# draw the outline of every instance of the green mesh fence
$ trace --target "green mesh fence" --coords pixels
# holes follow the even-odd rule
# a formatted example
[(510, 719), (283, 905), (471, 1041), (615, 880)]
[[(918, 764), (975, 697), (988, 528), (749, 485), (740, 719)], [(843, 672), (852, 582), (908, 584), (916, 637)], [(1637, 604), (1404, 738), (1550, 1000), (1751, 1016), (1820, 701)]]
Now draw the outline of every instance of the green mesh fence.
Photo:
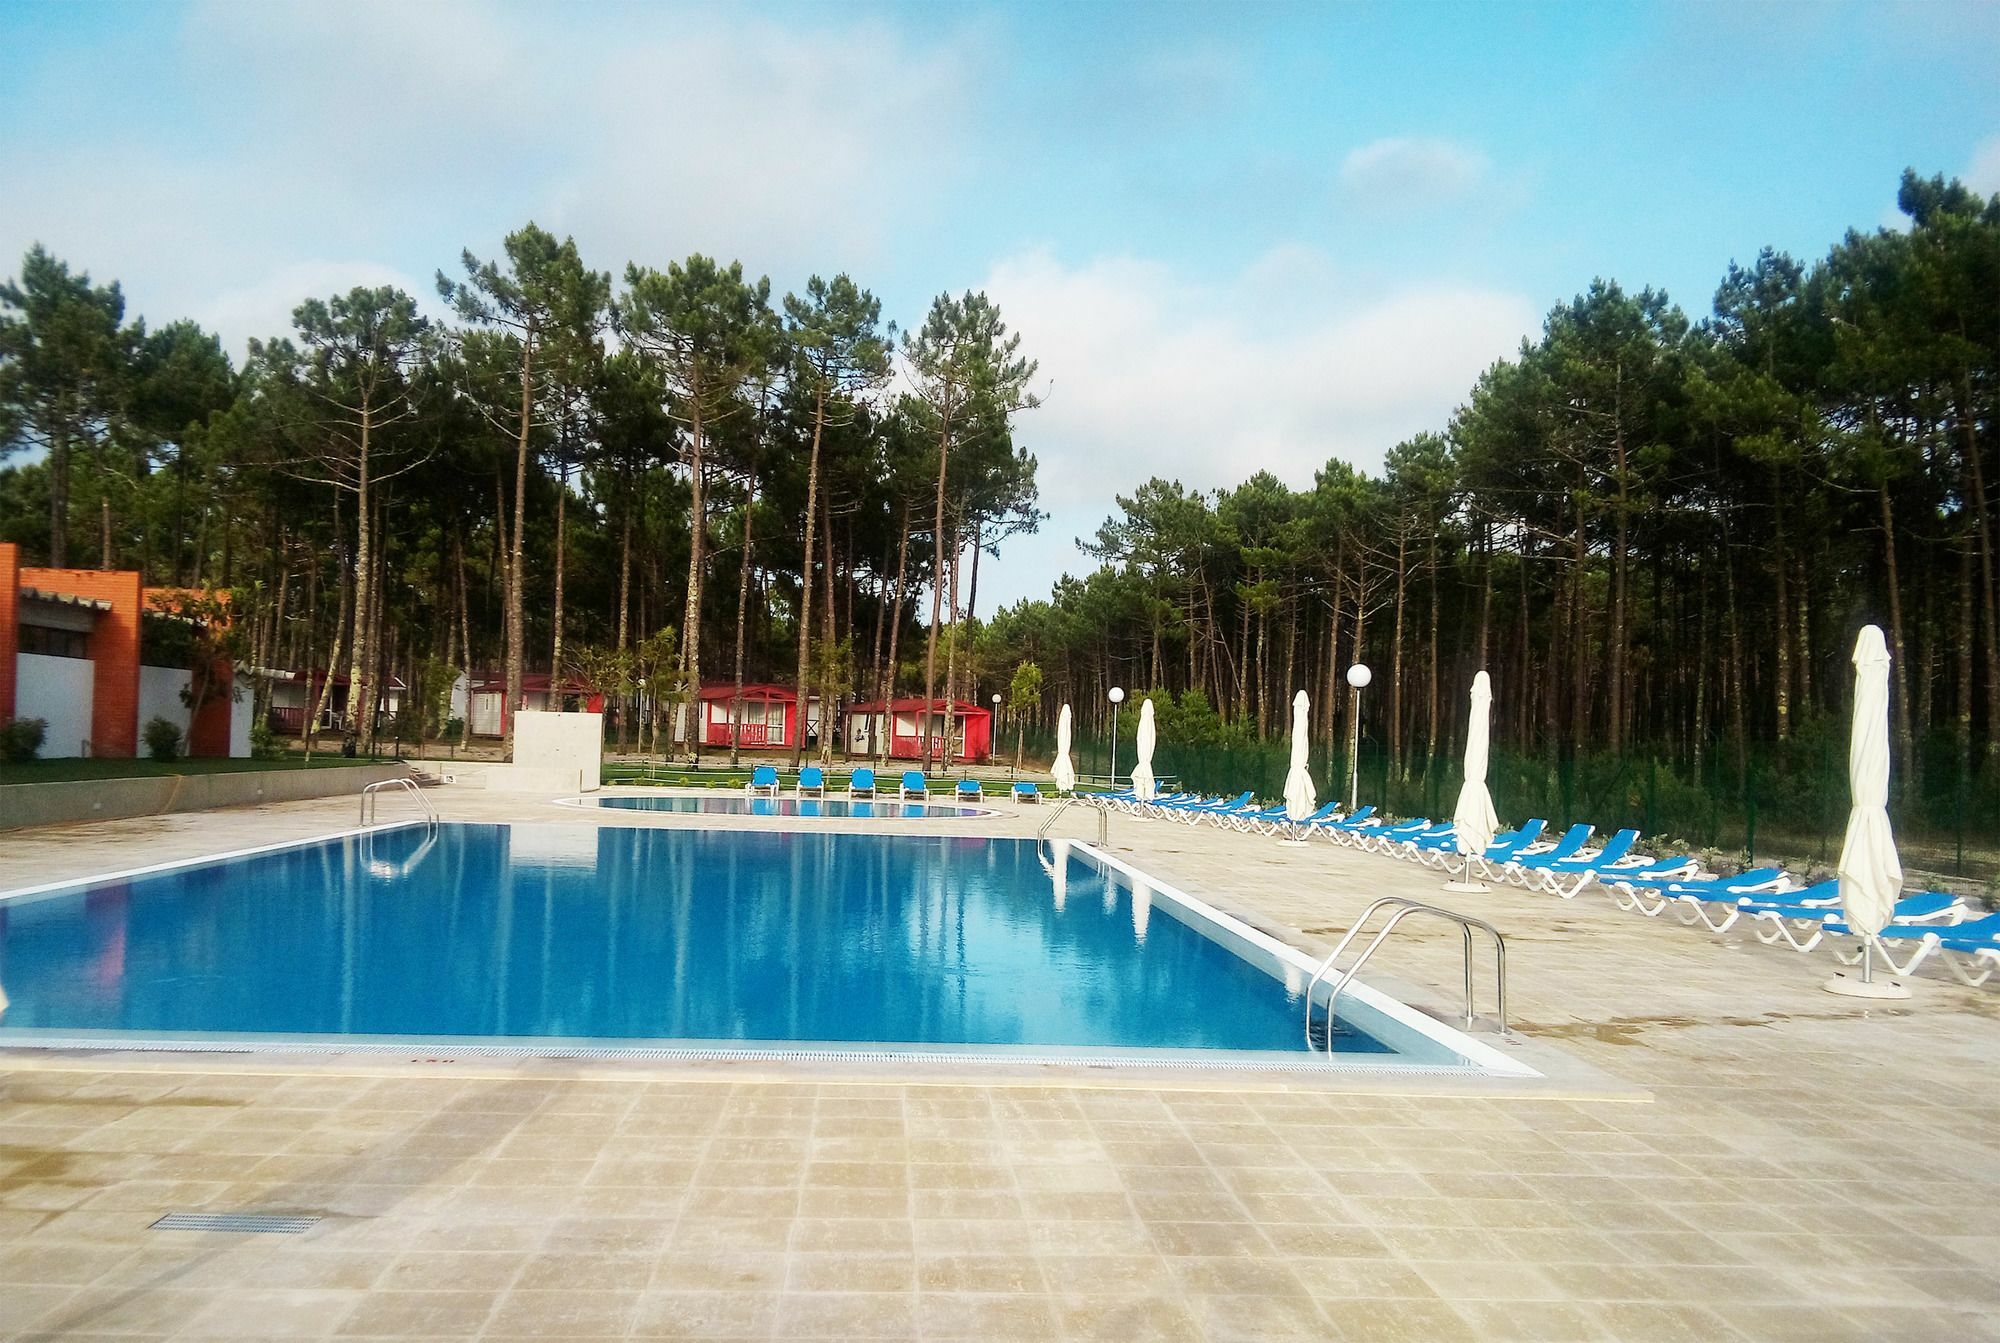
[[(1727, 744), (1698, 763), (1642, 752), (1551, 757), (1494, 748), (1487, 780), (1503, 823), (1540, 816), (1553, 827), (1588, 821), (1602, 833), (1634, 827), (1657, 849), (1704, 851), (1808, 868), (1837, 862), (1849, 806), (1845, 734), (1822, 729), (1783, 743), (1756, 743), (1739, 754)], [(1919, 769), (1898, 774), (1890, 812), (1908, 867), (1963, 877), (1977, 887), (2000, 876), (2000, 768), (1960, 760), (1953, 742), (1941, 740), (1919, 750)], [(1462, 779), (1460, 758), (1421, 755), (1393, 763), (1381, 743), (1363, 739), (1356, 770), (1344, 751), (1312, 750), (1309, 762), (1320, 800), (1346, 799), (1358, 774), (1358, 800), (1392, 816), (1449, 819)], [(1195, 749), (1162, 740), (1155, 751), (1154, 772), (1176, 786), (1209, 795), (1233, 795), (1250, 788), (1260, 800), (1279, 800), (1289, 766), (1289, 747), (1282, 741)], [(1086, 784), (1107, 784), (1112, 759), (1109, 740), (1095, 736), (1073, 742), (1073, 759)], [(1054, 750), (1052, 734), (1030, 734), (1029, 759), (1046, 764)], [(1128, 735), (1118, 743), (1118, 786), (1128, 782), (1135, 745)]]

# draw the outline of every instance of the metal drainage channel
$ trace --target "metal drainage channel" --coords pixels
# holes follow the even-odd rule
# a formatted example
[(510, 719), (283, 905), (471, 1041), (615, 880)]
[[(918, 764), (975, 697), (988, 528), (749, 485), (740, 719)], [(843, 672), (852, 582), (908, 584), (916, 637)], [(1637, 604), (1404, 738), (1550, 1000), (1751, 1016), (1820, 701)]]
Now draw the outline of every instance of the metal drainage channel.
[(285, 1234), (294, 1235), (308, 1231), (323, 1219), (317, 1215), (293, 1215), (236, 1213), (173, 1212), (164, 1215), (150, 1225), (148, 1229), (243, 1233)]

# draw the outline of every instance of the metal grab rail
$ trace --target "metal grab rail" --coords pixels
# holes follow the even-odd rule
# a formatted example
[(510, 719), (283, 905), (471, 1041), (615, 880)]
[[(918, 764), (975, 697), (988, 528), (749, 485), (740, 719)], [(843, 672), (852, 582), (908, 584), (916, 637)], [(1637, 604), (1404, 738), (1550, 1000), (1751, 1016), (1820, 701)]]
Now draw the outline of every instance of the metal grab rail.
[[(1473, 929), (1480, 929), (1492, 937), (1496, 955), (1496, 1022), (1503, 1035), (1506, 1029), (1506, 961), (1504, 937), (1490, 924), (1441, 907), (1399, 897), (1382, 897), (1368, 906), (1314, 973), (1305, 990), (1305, 1029), (1309, 1049), (1312, 1039), (1313, 991), (1322, 978), (1329, 978), (1330, 986), (1327, 1004), (1328, 1053), (1332, 1054), (1332, 1036), (1338, 997), (1403, 918), (1415, 912), (1434, 916), (1460, 925), (1464, 945), (1465, 1029), (1472, 1030), (1476, 1023), (1473, 966)], [(1379, 909), (1390, 906), (1399, 906), (1349, 969), (1332, 975), (1335, 963)]]
[(1108, 846), (1108, 809), (1095, 803), (1087, 796), (1073, 792), (1063, 797), (1037, 829), (1036, 840), (1039, 854), (1040, 845), (1046, 841), (1049, 831), (1072, 804), (1082, 802), (1096, 812), (1098, 819), (1098, 831), (1097, 842), (1100, 848)]
[(393, 788), (405, 789), (415, 797), (423, 811), (429, 833), (435, 834), (441, 821), (437, 811), (414, 781), (406, 777), (398, 777), (366, 785), (361, 791), (359, 824), (364, 826), (372, 824), (377, 810), (376, 796), (380, 791)]
[(1077, 800), (1076, 795), (1072, 793), (1062, 797), (1039, 827), (1036, 836), (1038, 844), (1046, 838), (1049, 831), (1071, 804)]

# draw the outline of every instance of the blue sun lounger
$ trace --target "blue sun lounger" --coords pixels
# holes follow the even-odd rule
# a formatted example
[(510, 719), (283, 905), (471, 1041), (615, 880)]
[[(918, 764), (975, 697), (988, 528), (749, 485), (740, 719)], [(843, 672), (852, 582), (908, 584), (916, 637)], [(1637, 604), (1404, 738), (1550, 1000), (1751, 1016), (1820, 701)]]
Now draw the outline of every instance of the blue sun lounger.
[(753, 796), (777, 797), (780, 789), (779, 775), (775, 767), (764, 765), (753, 767), (752, 774), (746, 786), (746, 792)]
[(808, 797), (823, 798), (827, 792), (823, 770), (817, 766), (808, 766), (801, 769), (798, 776), (795, 789), (796, 794), (801, 800)]
[(1572, 898), (1605, 871), (1627, 860), (1639, 838), (1637, 829), (1620, 829), (1595, 852), (1578, 854), (1570, 858), (1525, 868), (1530, 873), (1525, 884), (1565, 899)]
[[(1827, 936), (1853, 936), (1838, 897), (1838, 881), (1819, 884), (1833, 887), (1832, 900), (1809, 904), (1779, 904), (1748, 910), (1754, 920), (1756, 937), (1768, 945), (1785, 944), (1800, 952), (1810, 952)], [(1891, 925), (1954, 924), (1961, 920), (1966, 908), (1956, 896), (1935, 892), (1926, 892), (1899, 899), (1891, 915)]]
[(1217, 825), (1243, 833), (1255, 832), (1271, 820), (1284, 815), (1284, 803), (1268, 805), (1253, 803), (1212, 815), (1210, 819)]
[(913, 796), (920, 801), (927, 801), (929, 797), (927, 780), (921, 771), (910, 770), (902, 774), (899, 790), (899, 800), (908, 800)]
[(1247, 792), (1234, 801), (1193, 793), (1179, 793), (1157, 798), (1148, 805), (1153, 817), (1191, 825), (1196, 824), (1204, 817), (1247, 801), (1251, 795)]
[(1286, 814), (1282, 814), (1263, 832), (1267, 834), (1285, 833), (1295, 839), (1302, 839), (1321, 826), (1336, 819), (1341, 804), (1337, 802), (1328, 802), (1304, 818), (1294, 821)]
[(960, 801), (982, 801), (984, 796), (982, 784), (977, 780), (968, 778), (959, 780), (954, 791), (956, 799)]
[[(1500, 865), (1539, 842), (1546, 827), (1546, 821), (1536, 817), (1514, 830), (1497, 835), (1484, 852), (1475, 858), (1475, 863), (1487, 869)], [(1461, 857), (1455, 828), (1432, 841), (1418, 841), (1411, 856), (1428, 866), (1449, 867)]]
[(1376, 809), (1372, 803), (1360, 807), (1342, 819), (1322, 824), (1315, 828), (1315, 833), (1323, 834), (1336, 843), (1349, 843), (1354, 832), (1365, 829), (1377, 824), (1373, 819)]
[(1011, 795), (1015, 802), (1023, 804), (1040, 804), (1042, 797), (1037, 784), (1031, 781), (1019, 781), (1012, 784)]
[(853, 770), (847, 783), (847, 796), (851, 799), (862, 798), (871, 799), (875, 797), (877, 784), (874, 770), (869, 767), (860, 767)]
[(1436, 829), (1436, 823), (1428, 818), (1418, 818), (1374, 828), (1364, 827), (1352, 832), (1354, 842), (1365, 850), (1386, 853), (1395, 845)]
[(1537, 872), (1552, 865), (1574, 857), (1583, 850), (1594, 833), (1594, 826), (1587, 823), (1575, 823), (1554, 844), (1533, 846), (1504, 863), (1494, 873), (1497, 879), (1532, 887)]
[(1673, 877), (1647, 878), (1631, 874), (1613, 874), (1599, 879), (1620, 906), (1653, 917), (1671, 905), (1695, 910), (1715, 932), (1723, 929), (1710, 922), (1701, 907), (1708, 904), (1733, 905), (1742, 898), (1761, 894), (1768, 899), (1787, 890), (1798, 890), (1781, 868), (1766, 867), (1747, 870), (1730, 876), (1702, 878)]
[[(1881, 930), (1879, 947), (1893, 974), (1912, 975), (1930, 955), (1942, 954), (1945, 965), (1957, 979), (1971, 987), (1978, 987), (2000, 971), (2000, 913), (1992, 913), (1952, 925), (1893, 924)], [(1905, 963), (1897, 966), (1888, 948), (1899, 945), (1910, 949)], [(1859, 949), (1851, 954), (1837, 953), (1844, 962), (1857, 963), (1860, 958)]]

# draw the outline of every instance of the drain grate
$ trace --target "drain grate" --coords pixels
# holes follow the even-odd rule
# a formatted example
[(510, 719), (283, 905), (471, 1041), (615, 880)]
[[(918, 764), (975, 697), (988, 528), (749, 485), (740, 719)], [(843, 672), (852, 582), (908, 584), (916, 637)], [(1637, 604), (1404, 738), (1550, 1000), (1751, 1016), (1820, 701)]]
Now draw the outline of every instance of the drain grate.
[(318, 1215), (290, 1215), (234, 1213), (175, 1212), (166, 1214), (151, 1224), (149, 1229), (203, 1231), (239, 1233), (300, 1234), (310, 1229), (322, 1220)]

